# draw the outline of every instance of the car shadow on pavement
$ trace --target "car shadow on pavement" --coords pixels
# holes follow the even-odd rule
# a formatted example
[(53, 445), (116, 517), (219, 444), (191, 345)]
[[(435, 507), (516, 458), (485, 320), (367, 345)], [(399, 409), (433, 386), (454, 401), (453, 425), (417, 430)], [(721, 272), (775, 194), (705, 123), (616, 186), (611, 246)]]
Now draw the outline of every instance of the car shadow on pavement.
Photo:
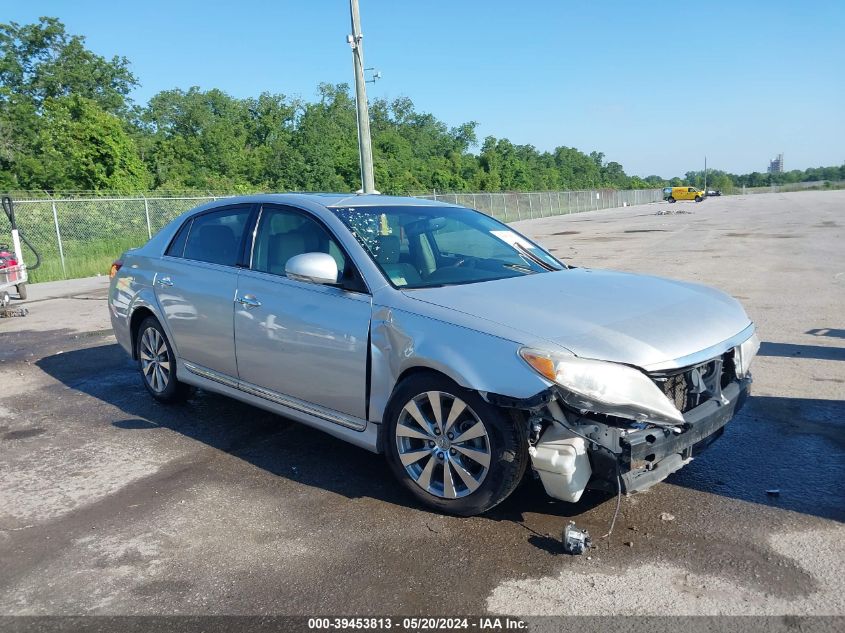
[(352, 498), (373, 497), (392, 504), (417, 507), (413, 499), (395, 483), (383, 458), (294, 421), (224, 396), (200, 390), (185, 404), (165, 405), (157, 402), (146, 392), (135, 365), (118, 345), (111, 344), (67, 351), (47, 356), (35, 362), (38, 367), (65, 385), (111, 405), (119, 410), (110, 422), (113, 427), (138, 434), (155, 428), (165, 428), (244, 460), (272, 474)]
[(817, 336), (845, 339), (845, 329), (821, 328), (813, 328), (815, 329), (808, 330), (806, 334)]
[[(126, 415), (111, 421), (112, 426), (132, 433), (163, 427), (240, 458), (274, 475), (354, 499), (371, 498), (399, 506), (426, 510), (395, 482), (382, 456), (376, 455), (301, 424), (221, 395), (201, 391), (185, 405), (165, 406), (153, 400), (144, 389), (135, 366), (117, 344), (111, 344), (53, 354), (36, 361), (37, 366), (63, 384), (112, 405)], [(727, 428), (724, 436), (680, 471), (667, 478), (668, 483), (692, 489), (845, 522), (845, 412), (845, 401), (755, 397)], [(588, 489), (578, 504), (561, 503), (547, 496), (539, 482), (527, 477), (511, 497), (486, 515), (489, 520), (522, 523), (527, 512), (569, 519), (582, 518), (600, 505), (599, 514), (610, 518), (614, 495)], [(534, 535), (535, 546), (557, 551), (545, 535)]]
[(742, 411), (728, 424), (722, 437), (685, 467), (665, 480), (671, 484), (746, 501), (845, 522), (845, 400), (837, 400), (752, 396)]
[(760, 348), (759, 355), (773, 357), (786, 357), (809, 358), (823, 360), (828, 360), (845, 361), (845, 348), (832, 347), (770, 342), (762, 342)]

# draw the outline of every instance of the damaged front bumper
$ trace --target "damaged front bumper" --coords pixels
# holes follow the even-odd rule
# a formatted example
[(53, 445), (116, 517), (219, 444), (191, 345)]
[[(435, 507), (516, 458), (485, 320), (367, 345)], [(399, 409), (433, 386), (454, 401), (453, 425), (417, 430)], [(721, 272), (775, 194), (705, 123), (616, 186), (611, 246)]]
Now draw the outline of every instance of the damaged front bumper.
[(533, 435), (530, 450), (533, 465), (550, 496), (568, 501), (578, 501), (585, 488), (601, 489), (616, 493), (618, 487), (627, 494), (643, 491), (664, 479), (688, 463), (700, 452), (721, 436), (726, 425), (743, 406), (750, 392), (751, 377), (736, 379), (721, 389), (719, 394), (683, 414), (684, 424), (675, 427), (653, 425), (572, 410), (564, 404), (558, 387), (553, 387), (529, 400), (516, 401), (487, 394), (488, 400), (500, 406), (522, 409), (528, 412)]
[(642, 491), (661, 481), (684, 466), (722, 435), (727, 424), (743, 407), (750, 392), (751, 379), (743, 379), (727, 385), (722, 391), (722, 399), (710, 399), (684, 415), (685, 423), (680, 433), (664, 428), (646, 428), (619, 435), (615, 461), (610, 452), (599, 449), (590, 452), (593, 477), (592, 486), (616, 489), (617, 465), (623, 491), (629, 494)]

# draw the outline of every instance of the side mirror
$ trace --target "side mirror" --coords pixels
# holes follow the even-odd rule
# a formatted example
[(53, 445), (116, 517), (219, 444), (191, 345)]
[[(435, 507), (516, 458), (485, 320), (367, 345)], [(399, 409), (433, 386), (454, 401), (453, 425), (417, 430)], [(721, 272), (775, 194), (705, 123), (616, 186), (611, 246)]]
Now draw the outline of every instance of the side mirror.
[(287, 277), (299, 281), (321, 284), (336, 284), (338, 277), (338, 268), (336, 262), (332, 256), (326, 253), (312, 252), (298, 255), (289, 259), (284, 267)]

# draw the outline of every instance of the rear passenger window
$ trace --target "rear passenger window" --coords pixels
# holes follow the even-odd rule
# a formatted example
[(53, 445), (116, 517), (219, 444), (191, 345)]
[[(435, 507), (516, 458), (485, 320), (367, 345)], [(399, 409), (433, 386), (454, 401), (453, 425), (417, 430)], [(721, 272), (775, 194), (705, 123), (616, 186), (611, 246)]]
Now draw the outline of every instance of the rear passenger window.
[(250, 207), (237, 207), (204, 214), (195, 217), (188, 233), (184, 251), (184, 258), (198, 261), (233, 266), (238, 262), (242, 238), (250, 213)]
[(262, 213), (255, 241), (252, 265), (253, 270), (285, 276), (285, 266), (288, 260), (297, 255), (314, 252), (326, 253), (333, 257), (341, 274), (345, 269), (345, 255), (326, 229), (316, 221), (302, 214), (290, 210), (269, 208), (265, 207)]

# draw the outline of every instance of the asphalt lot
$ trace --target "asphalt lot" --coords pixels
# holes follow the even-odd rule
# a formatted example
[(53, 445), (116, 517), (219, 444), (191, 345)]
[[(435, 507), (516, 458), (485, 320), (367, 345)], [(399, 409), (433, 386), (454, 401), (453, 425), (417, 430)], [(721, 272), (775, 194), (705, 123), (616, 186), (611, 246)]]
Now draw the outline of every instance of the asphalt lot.
[(568, 557), (560, 551), (559, 532), (570, 518), (597, 537), (607, 531), (615, 499), (592, 493), (576, 506), (551, 500), (530, 480), (489, 516), (461, 520), (422, 510), (394, 483), (383, 459), (300, 425), (213, 394), (201, 393), (187, 405), (171, 408), (158, 405), (145, 393), (135, 368), (111, 337), (106, 308), (107, 278), (31, 286), (28, 317), (0, 321), (0, 614), (601, 614), (845, 614), (845, 265), (845, 191), (726, 196), (701, 203), (655, 204), (523, 222), (516, 226), (576, 265), (651, 273), (715, 285), (740, 299), (760, 328), (763, 342), (755, 367), (754, 397), (728, 428), (723, 438), (679, 473), (644, 494), (623, 499), (617, 529), (584, 557)]

